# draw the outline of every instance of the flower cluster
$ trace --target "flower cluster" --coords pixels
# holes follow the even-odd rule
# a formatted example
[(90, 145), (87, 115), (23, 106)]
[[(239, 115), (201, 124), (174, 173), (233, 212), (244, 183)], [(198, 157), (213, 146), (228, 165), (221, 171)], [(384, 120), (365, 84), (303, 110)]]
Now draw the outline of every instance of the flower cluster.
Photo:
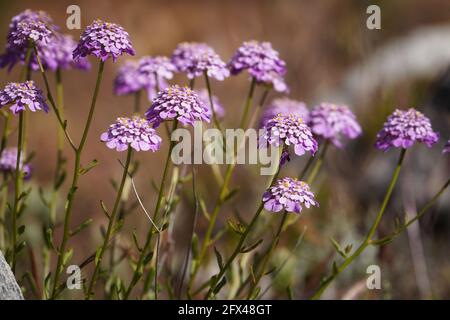
[(338, 105), (330, 103), (322, 103), (315, 107), (314, 107), (310, 114), (309, 124), (314, 134), (330, 141), (337, 147), (342, 147), (341, 138), (345, 137), (349, 139), (354, 139), (360, 135), (362, 130), (356, 119), (356, 117), (348, 107), (344, 105)]
[(177, 67), (178, 71), (187, 73), (188, 78), (192, 79), (196, 77), (201, 76), (205, 73), (209, 76), (221, 81), (230, 75), (225, 63), (224, 63), (216, 52), (210, 47), (203, 43), (185, 42), (177, 46), (172, 55), (172, 62)]
[(114, 80), (114, 93), (117, 95), (126, 95), (131, 94), (143, 89), (147, 86), (147, 78), (138, 72), (138, 62), (134, 61), (126, 61), (119, 69), (115, 79)]
[(312, 206), (317, 206), (319, 205), (310, 189), (309, 185), (302, 181), (288, 177), (277, 180), (273, 186), (269, 187), (267, 191), (263, 195), (262, 199), (264, 203), (264, 207), (267, 211), (276, 212), (283, 210), (290, 212), (300, 213), (302, 211), (302, 207), (310, 208)]
[(195, 120), (209, 122), (211, 117), (211, 112), (196, 92), (186, 87), (181, 87), (174, 85), (160, 92), (154, 100), (152, 104), (145, 114), (148, 120), (156, 127), (163, 121), (176, 120), (180, 121), (183, 125), (193, 125)]
[(235, 75), (245, 70), (248, 70), (249, 74), (259, 83), (273, 86), (276, 91), (281, 92), (289, 91), (284, 79), (284, 76), (286, 72), (286, 65), (284, 61), (279, 58), (278, 52), (274, 50), (269, 42), (264, 42), (250, 41), (248, 42), (244, 42), (234, 55), (228, 64), (231, 74)]
[(450, 153), (450, 140), (448, 140), (444, 147), (443, 151), (443, 155), (444, 154)]
[(409, 110), (395, 110), (394, 113), (389, 116), (383, 127), (377, 135), (376, 148), (383, 151), (387, 151), (390, 147), (402, 148), (406, 149), (411, 147), (416, 142), (420, 142), (425, 143), (429, 148), (438, 141), (439, 137), (438, 133), (434, 132), (429, 119), (423, 114), (411, 107)]
[(136, 116), (132, 118), (119, 117), (108, 129), (108, 130), (101, 135), (101, 141), (105, 142), (107, 147), (111, 149), (116, 149), (118, 152), (127, 150), (129, 146), (137, 151), (148, 151), (150, 150), (154, 152), (159, 149), (162, 140), (156, 133), (155, 129), (152, 128), (150, 124), (146, 119)]
[(76, 60), (80, 58), (85, 57), (88, 55), (92, 55), (104, 61), (111, 57), (115, 62), (118, 57), (124, 54), (135, 55), (135, 52), (133, 48), (127, 32), (120, 25), (99, 20), (95, 20), (92, 24), (88, 26), (81, 36), (78, 44), (73, 53), (73, 58)]
[(147, 75), (154, 78), (155, 74), (160, 79), (165, 79), (169, 80), (173, 78), (173, 73), (177, 70), (174, 64), (170, 60), (170, 59), (164, 56), (157, 56), (153, 57), (149, 56), (145, 56), (140, 59), (139, 66), (138, 68), (140, 73)]
[[(287, 115), (282, 115), (280, 114), (268, 121), (264, 128), (264, 132), (260, 139), (260, 147), (264, 147), (270, 145), (277, 147), (284, 145), (287, 146), (293, 145), (295, 154), (301, 156), (308, 151), (313, 155), (317, 152), (318, 147), (318, 143), (313, 137), (313, 135), (309, 127), (303, 122), (301, 118), (293, 114)], [(287, 158), (285, 154), (283, 158)]]
[(72, 54), (77, 45), (77, 43), (73, 40), (72, 35), (56, 34), (52, 39), (48, 46), (43, 47), (38, 50), (38, 53), (42, 61), (43, 67), (46, 69), (54, 71), (59, 68), (63, 70), (74, 69), (85, 70), (89, 70), (91, 66), (87, 58), (80, 58), (75, 61), (73, 58)]
[(5, 106), (3, 105), (11, 104), (10, 110), (15, 114), (16, 114), (25, 110), (28, 109), (34, 112), (38, 110), (43, 110), (48, 113), (48, 107), (45, 101), (46, 101), (41, 90), (35, 86), (34, 81), (27, 81), (22, 83), (8, 83), (3, 90), (0, 90), (0, 107)]
[[(0, 57), (0, 67), (8, 67), (9, 71), (18, 62), (24, 64), (26, 59), (27, 52), (29, 48), (29, 42), (33, 41), (38, 51), (50, 45), (54, 38), (55, 30), (58, 28), (52, 24), (52, 20), (49, 15), (41, 11), (37, 12), (37, 11), (26, 10), (13, 17), (9, 25), (9, 29), (7, 39), (6, 51)], [(31, 53), (30, 65), (33, 70), (38, 70), (37, 58)]]
[(285, 97), (286, 98), (278, 98), (273, 100), (265, 109), (261, 117), (260, 122), (260, 127), (264, 127), (268, 121), (274, 117), (279, 114), (286, 115), (293, 114), (301, 118), (307, 124), (309, 120), (309, 111), (307, 108), (305, 103)]
[[(14, 173), (16, 169), (17, 159), (17, 153), (18, 151), (16, 147), (11, 147), (3, 150), (0, 156), (0, 171), (7, 173)], [(31, 169), (30, 165), (23, 163), (24, 156), (22, 152), (19, 166), (19, 170), (21, 170), (24, 175), (24, 178), (27, 179), (31, 177)]]
[[(213, 95), (212, 98), (213, 104), (213, 108), (216, 115), (219, 119), (223, 118), (225, 115), (225, 110), (223, 106), (219, 100), (217, 96)], [(208, 108), (211, 112), (212, 113), (210, 100), (209, 97), (208, 91), (206, 89), (202, 89), (198, 91), (197, 92), (199, 97), (204, 103), (204, 105), (208, 107)]]

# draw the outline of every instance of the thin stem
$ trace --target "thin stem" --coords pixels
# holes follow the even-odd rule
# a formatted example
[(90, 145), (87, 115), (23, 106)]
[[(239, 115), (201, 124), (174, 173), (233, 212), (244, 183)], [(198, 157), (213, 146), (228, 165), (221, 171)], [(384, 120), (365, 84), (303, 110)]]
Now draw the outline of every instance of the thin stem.
[(64, 222), (64, 226), (63, 237), (58, 252), (58, 259), (53, 283), (53, 287), (51, 297), (52, 299), (56, 298), (57, 288), (60, 276), (62, 272), (64, 256), (67, 243), (70, 236), (70, 225), (72, 213), (74, 197), (78, 187), (78, 180), (80, 175), (81, 161), (81, 157), (87, 138), (90, 127), (93, 117), (103, 74), (104, 66), (104, 62), (100, 60), (96, 83), (88, 116), (83, 133), (79, 146), (75, 150), (75, 162), (73, 170), (72, 181), (67, 198)]
[[(203, 240), (197, 264), (196, 264), (190, 277), (187, 289), (189, 295), (202, 262), (210, 245), (211, 238), (212, 234), (220, 209), (224, 202), (225, 198), (228, 193), (228, 186), (232, 176), (235, 167), (235, 163), (230, 163), (227, 167), (224, 178), (223, 183), (219, 192), (219, 195), (211, 215), (210, 216), (208, 227)], [(246, 119), (248, 112), (253, 100), (254, 92), (256, 83), (255, 79), (252, 79), (248, 95), (245, 102), (244, 107), (244, 112), (241, 119), (240, 124), (240, 129), (247, 123)], [(264, 103), (264, 99), (260, 102)]]
[[(36, 47), (34, 44), (33, 47), (40, 71), (44, 81), (47, 92), (47, 96), (51, 106), (57, 118), (59, 124), (62, 129), (68, 141), (74, 152), (77, 152), (77, 148), (70, 136), (66, 128), (67, 124), (60, 112), (58, 107), (55, 102), (51, 93), (49, 82), (46, 73), (44, 69)], [(103, 73), (103, 68), (104, 62), (103, 61), (100, 62), (101, 66), (100, 68)], [(97, 78), (97, 82), (100, 81)], [(96, 86), (99, 84), (97, 83)]]
[(256, 85), (256, 79), (252, 77), (249, 93), (244, 106), (243, 112), (239, 126), (239, 128), (243, 128), (246, 127), (247, 120), (249, 111), (252, 104), (255, 89)]
[[(143, 263), (149, 249), (150, 249), (153, 236), (153, 232), (155, 228), (152, 224), (147, 235), (146, 242), (139, 257), (132, 279), (125, 293), (124, 297), (125, 301), (130, 295), (132, 290), (139, 280), (142, 274)], [(171, 154), (176, 142), (171, 140), (167, 156), (159, 190), (156, 204), (152, 219), (156, 223), (162, 203), (166, 181), (169, 170), (171, 159)], [(173, 122), (172, 133), (176, 130), (178, 123), (177, 119)], [(155, 230), (159, 233), (161, 231)]]
[(315, 182), (315, 179), (323, 163), (325, 156), (327, 150), (329, 145), (329, 141), (327, 140), (326, 140), (323, 146), (319, 156), (314, 165), (311, 172), (308, 177), (307, 182), (310, 186), (314, 180)]
[(103, 244), (96, 258), (94, 271), (88, 286), (88, 289), (86, 295), (86, 299), (90, 299), (93, 293), (92, 291), (96, 282), (100, 268), (102, 260), (108, 246), (115, 224), (116, 217), (121, 201), (122, 194), (127, 176), (130, 163), (132, 155), (132, 150), (131, 146), (128, 146), (127, 156), (121, 180), (117, 193), (114, 205), (113, 210), (110, 215), (107, 230), (104, 239)]
[[(255, 225), (264, 207), (264, 203), (261, 202), (253, 217), (251, 221), (241, 236), (239, 241), (232, 254), (216, 276), (214, 281), (212, 282), (209, 290), (205, 296), (205, 299), (209, 299), (213, 293), (217, 295), (217, 287), (220, 282), (228, 269), (241, 251), (247, 237)], [(277, 171), (272, 177), (270, 185), (274, 183), (278, 176), (280, 171), (280, 166), (278, 165)]]
[(212, 112), (213, 120), (215, 127), (222, 132), (222, 129), (219, 120), (218, 120), (214, 106), (212, 92), (209, 78), (206, 71), (205, 70), (204, 75), (205, 81), (208, 93), (210, 106), (211, 112)]
[(391, 196), (399, 175), (406, 151), (406, 149), (402, 149), (398, 160), (396, 168), (393, 174), (381, 206), (379, 211), (369, 231), (364, 240), (356, 250), (353, 254), (346, 258), (343, 263), (334, 270), (332, 275), (325, 279), (319, 287), (315, 294), (310, 299), (319, 299), (323, 293), (336, 277), (350, 265), (366, 248), (370, 243), (372, 238), (376, 231), (385, 211)]
[(282, 216), (279, 226), (275, 235), (272, 241), (271, 242), (269, 249), (265, 255), (262, 262), (260, 270), (251, 286), (248, 294), (247, 299), (250, 299), (253, 295), (258, 284), (265, 273), (265, 272), (267, 265), (270, 260), (272, 255), (275, 248), (278, 244), (280, 239), (281, 233), (284, 229), (287, 218), (288, 213), (285, 211)]
[(17, 255), (16, 251), (17, 249), (17, 222), (19, 211), (19, 204), (21, 192), (21, 182), (22, 178), (21, 171), (21, 163), (23, 140), (23, 110), (19, 115), (19, 124), (16, 165), (15, 172), (15, 176), (14, 203), (12, 213), (12, 262), (11, 268), (14, 274), (15, 272), (16, 263)]

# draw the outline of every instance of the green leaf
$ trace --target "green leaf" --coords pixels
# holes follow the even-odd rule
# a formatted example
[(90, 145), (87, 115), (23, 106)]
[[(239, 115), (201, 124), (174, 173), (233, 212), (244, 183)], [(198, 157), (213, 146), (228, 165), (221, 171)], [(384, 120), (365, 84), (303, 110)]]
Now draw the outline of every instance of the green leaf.
[(245, 231), (245, 226), (238, 222), (233, 220), (234, 219), (229, 219), (227, 222), (227, 223), (231, 230), (238, 234), (238, 235), (242, 235)]
[(203, 198), (199, 197), (199, 205), (202, 212), (202, 213), (208, 222), (209, 220), (210, 222), (210, 216), (207, 209), (205, 202)]
[(220, 269), (221, 271), (223, 268), (223, 261), (222, 257), (220, 253), (217, 249), (218, 248), (214, 247), (214, 251), (216, 256), (217, 262)]
[(247, 247), (242, 248), (240, 252), (243, 253), (247, 253), (257, 248), (263, 241), (263, 239), (260, 239), (253, 244)]
[(347, 255), (344, 250), (340, 247), (339, 243), (333, 238), (330, 238), (331, 243), (332, 241), (333, 246), (338, 254), (339, 254), (344, 258), (348, 257), (347, 256)]
[(71, 259), (73, 254), (73, 248), (70, 248), (64, 255), (62, 262), (62, 265), (65, 266), (66, 266)]
[(79, 173), (79, 175), (83, 175), (87, 173), (96, 166), (98, 165), (98, 161), (95, 159), (94, 159), (85, 167), (80, 168)]
[(67, 176), (67, 174), (65, 170), (64, 172), (61, 172), (63, 173), (59, 175), (57, 180), (54, 186), (55, 190), (59, 190), (60, 186), (61, 187), (65, 180)]
[(94, 263), (95, 263), (95, 267), (96, 266), (100, 263), (100, 256), (102, 248), (100, 246), (96, 251)]
[(103, 212), (107, 217), (109, 221), (110, 218), (109, 212), (108, 210), (105, 203), (101, 200), (100, 199), (100, 204)]
[(153, 256), (153, 251), (152, 251), (146, 255), (143, 261), (143, 266), (146, 266), (151, 260)]
[(26, 246), (26, 242), (24, 241), (20, 242), (16, 247), (16, 253), (18, 253)]
[(221, 281), (217, 284), (213, 291), (214, 294), (217, 294), (221, 289), (227, 282), (227, 281), (226, 277), (223, 277)]
[(240, 188), (238, 187), (236, 188), (235, 188), (229, 192), (227, 194), (222, 200), (222, 203), (224, 203), (230, 200), (239, 192)]
[(53, 230), (50, 228), (48, 228), (44, 230), (44, 237), (45, 243), (47, 248), (55, 249), (53, 242)]
[(137, 237), (136, 230), (133, 230), (132, 234), (133, 240), (134, 243), (136, 247), (139, 252), (142, 252), (142, 249), (139, 244)]
[(288, 285), (286, 289), (288, 297), (288, 300), (294, 300), (293, 295), (293, 291), (290, 285)]
[(194, 233), (192, 237), (192, 252), (193, 260), (197, 260), (199, 256), (199, 241), (198, 237), (196, 233)]
[(87, 220), (77, 227), (74, 231), (70, 232), (70, 237), (72, 237), (76, 235), (86, 228), (87, 227), (92, 223), (93, 219), (89, 219)]
[(353, 244), (348, 244), (344, 249), (345, 254), (348, 255), (351, 251), (353, 247)]
[(338, 268), (336, 261), (333, 261), (332, 267), (333, 273), (334, 275), (338, 274), (339, 271)]
[(18, 235), (20, 235), (24, 233), (25, 229), (25, 225), (21, 225), (18, 229)]

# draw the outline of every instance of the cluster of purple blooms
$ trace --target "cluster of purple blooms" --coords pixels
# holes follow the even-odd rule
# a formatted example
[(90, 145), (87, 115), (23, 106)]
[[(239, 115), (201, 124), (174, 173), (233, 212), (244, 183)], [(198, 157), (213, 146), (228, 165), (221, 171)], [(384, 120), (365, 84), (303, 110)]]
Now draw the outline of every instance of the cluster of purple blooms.
[(279, 212), (283, 210), (287, 212), (293, 212), (299, 214), (302, 210), (302, 206), (309, 208), (312, 206), (319, 206), (319, 205), (310, 189), (309, 185), (302, 181), (288, 177), (278, 180), (262, 195), (262, 200), (264, 204), (264, 208), (268, 211), (275, 212)]
[[(54, 25), (52, 20), (49, 15), (42, 11), (38, 11), (25, 10), (13, 18), (10, 24), (7, 39), (6, 51), (0, 57), (0, 67), (4, 67), (13, 68), (16, 63), (24, 64), (26, 59), (27, 51), (31, 50), (30, 45), (30, 40), (36, 48), (44, 69), (54, 71), (58, 69), (72, 69), (88, 70), (90, 65), (87, 59), (73, 60), (72, 53), (77, 44), (70, 35), (65, 35), (58, 32), (58, 27)], [(29, 65), (32, 71), (38, 70), (39, 66), (34, 52), (31, 52)]]
[(263, 133), (260, 138), (260, 147), (264, 147), (271, 145), (276, 147), (285, 146), (294, 146), (294, 151), (296, 155), (301, 156), (308, 152), (310, 152), (312, 156), (317, 152), (318, 144), (314, 138), (310, 128), (305, 124), (301, 118), (293, 114), (285, 115), (280, 114), (267, 122)]
[(309, 124), (314, 134), (332, 142), (337, 147), (342, 147), (342, 137), (345, 137), (349, 139), (354, 139), (361, 134), (361, 128), (357, 121), (355, 116), (351, 110), (345, 105), (339, 105), (328, 103), (322, 103), (315, 107), (314, 107), (309, 116)]
[(213, 49), (204, 43), (185, 42), (178, 45), (174, 51), (171, 58), (172, 62), (176, 67), (178, 71), (186, 73), (188, 78), (191, 79), (201, 76), (206, 73), (208, 77), (211, 77), (221, 81), (230, 75), (230, 73), (225, 63)]
[(304, 102), (299, 101), (285, 97), (274, 99), (265, 109), (261, 117), (260, 122), (260, 127), (264, 127), (269, 120), (273, 118), (279, 114), (286, 115), (292, 114), (297, 116), (301, 118), (305, 123), (309, 123), (309, 110)]
[(433, 131), (430, 120), (422, 113), (412, 108), (409, 109), (405, 111), (396, 109), (393, 114), (389, 116), (382, 129), (377, 135), (376, 146), (379, 150), (385, 151), (392, 147), (407, 149), (414, 145), (415, 142), (421, 142), (430, 147), (439, 140), (439, 134)]
[(115, 62), (118, 57), (124, 54), (128, 54), (134, 56), (135, 52), (133, 48), (127, 32), (120, 25), (113, 23), (105, 22), (101, 20), (95, 20), (92, 24), (88, 26), (81, 36), (78, 44), (73, 53), (73, 58), (76, 60), (87, 56), (92, 55), (104, 61), (111, 57)]
[(177, 85), (173, 85), (162, 91), (158, 95), (154, 100), (152, 104), (145, 114), (148, 120), (156, 127), (164, 121), (176, 120), (185, 125), (194, 125), (194, 121), (204, 121), (209, 122), (211, 117), (211, 111), (195, 91), (187, 87), (181, 87)]
[(48, 106), (41, 90), (35, 86), (34, 81), (28, 81), (21, 83), (8, 83), (3, 90), (0, 90), (0, 108), (6, 105), (11, 105), (10, 110), (15, 114), (17, 114), (28, 109), (33, 112), (40, 110), (45, 110), (43, 111), (48, 112)]
[[(14, 173), (16, 169), (17, 159), (17, 153), (18, 151), (16, 147), (11, 147), (3, 150), (0, 156), (0, 171), (6, 173)], [(18, 169), (21, 170), (23, 174), (25, 179), (29, 179), (31, 176), (31, 166), (23, 163), (24, 156), (21, 154), (20, 164)]]
[(150, 123), (146, 119), (136, 116), (132, 118), (119, 117), (108, 129), (108, 130), (101, 135), (101, 141), (105, 142), (107, 147), (111, 149), (115, 149), (120, 152), (126, 150), (130, 147), (137, 151), (155, 151), (159, 150), (162, 140), (156, 133), (155, 129), (152, 128)]
[(231, 74), (236, 75), (245, 70), (247, 70), (250, 75), (258, 84), (272, 85), (275, 90), (279, 92), (287, 92), (288, 88), (284, 80), (284, 77), (286, 73), (286, 65), (284, 61), (279, 58), (279, 53), (275, 50), (274, 50), (269, 42), (264, 42), (251, 41), (245, 42), (238, 49), (228, 64)]

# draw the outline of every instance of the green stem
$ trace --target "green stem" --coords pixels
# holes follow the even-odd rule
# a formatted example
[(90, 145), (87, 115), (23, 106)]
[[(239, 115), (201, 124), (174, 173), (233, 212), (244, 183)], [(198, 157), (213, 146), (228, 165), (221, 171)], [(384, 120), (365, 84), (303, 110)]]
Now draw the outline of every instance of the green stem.
[[(255, 225), (264, 207), (264, 203), (261, 202), (253, 217), (251, 221), (242, 235), (236, 247), (232, 254), (216, 276), (214, 281), (211, 285), (210, 288), (205, 297), (205, 299), (209, 299), (213, 293), (216, 294), (217, 286), (221, 281), (226, 272), (229, 268), (235, 259), (241, 251), (247, 237)], [(272, 177), (270, 185), (273, 185), (277, 178), (279, 174), (280, 170), (280, 166), (278, 165), (277, 171)]]
[(309, 176), (308, 177), (307, 182), (310, 186), (314, 180), (315, 182), (315, 179), (323, 163), (325, 156), (327, 150), (329, 145), (329, 141), (327, 140), (326, 139), (323, 146), (319, 156), (315, 163)]
[(19, 121), (17, 155), (16, 161), (15, 176), (14, 201), (12, 213), (12, 262), (11, 268), (14, 274), (15, 270), (17, 257), (16, 249), (17, 251), (17, 236), (18, 238), (17, 229), (17, 222), (19, 211), (20, 211), (19, 206), (21, 191), (22, 174), (21, 173), (21, 163), (23, 140), (23, 119), (24, 115), (22, 110), (19, 115)]
[(212, 92), (209, 78), (205, 70), (204, 75), (204, 76), (208, 93), (210, 106), (211, 112), (212, 112), (213, 120), (215, 127), (222, 132), (222, 129), (219, 121), (218, 120), (214, 107)]
[(281, 233), (284, 229), (287, 218), (288, 213), (285, 211), (282, 216), (278, 229), (272, 241), (271, 242), (269, 249), (265, 255), (262, 262), (260, 270), (251, 286), (248, 294), (247, 299), (250, 299), (253, 295), (254, 294), (258, 284), (265, 273), (266, 268), (267, 264), (270, 260), (272, 255), (275, 248), (278, 244), (280, 239)]
[[(210, 245), (211, 237), (221, 207), (228, 192), (228, 186), (232, 176), (235, 167), (235, 163), (230, 163), (227, 167), (224, 178), (223, 183), (219, 192), (219, 195), (211, 215), (206, 233), (201, 246), (200, 253), (198, 260), (192, 272), (187, 288), (188, 295), (190, 295), (194, 282), (200, 268), (202, 262)], [(242, 128), (246, 122), (246, 118), (253, 99), (256, 82), (253, 77), (250, 87), (248, 95), (246, 99), (244, 107), (244, 111), (240, 123), (240, 128)]]
[[(154, 232), (154, 227), (152, 224), (147, 235), (146, 241), (138, 260), (132, 279), (125, 293), (124, 297), (125, 301), (130, 295), (132, 290), (137, 283), (141, 277), (143, 272), (143, 267), (144, 260), (150, 248)], [(159, 213), (162, 203), (166, 181), (169, 170), (171, 159), (171, 154), (176, 142), (171, 140), (167, 156), (159, 190), (156, 204), (152, 219), (156, 224), (158, 217)], [(178, 121), (176, 119), (173, 123), (172, 131), (171, 132), (175, 131), (178, 125)], [(159, 233), (159, 229), (155, 231)], [(154, 289), (157, 290), (157, 288)]]
[(117, 193), (114, 205), (113, 210), (110, 215), (107, 230), (104, 239), (103, 244), (99, 252), (96, 256), (94, 272), (89, 283), (88, 288), (86, 295), (87, 300), (91, 298), (93, 294), (92, 290), (93, 290), (95, 284), (99, 273), (102, 260), (108, 246), (115, 224), (116, 217), (121, 201), (122, 194), (127, 176), (130, 163), (132, 155), (132, 150), (131, 146), (128, 146), (127, 156), (120, 184)]
[(58, 259), (53, 283), (53, 287), (51, 297), (52, 299), (56, 298), (57, 288), (59, 283), (59, 279), (63, 268), (63, 260), (66, 252), (65, 252), (67, 243), (70, 236), (70, 225), (72, 213), (74, 197), (78, 187), (78, 180), (80, 175), (81, 161), (81, 157), (87, 138), (90, 127), (93, 117), (104, 69), (104, 62), (100, 60), (96, 83), (90, 108), (88, 116), (83, 133), (79, 146), (75, 150), (75, 162), (73, 170), (72, 181), (67, 198), (64, 222), (64, 226), (63, 237), (58, 251)]
[(310, 299), (319, 299), (323, 293), (336, 277), (350, 265), (366, 248), (370, 244), (371, 240), (375, 233), (386, 209), (399, 175), (406, 151), (406, 149), (402, 149), (398, 160), (397, 165), (392, 177), (386, 193), (379, 211), (369, 231), (364, 240), (356, 250), (353, 254), (346, 258), (343, 263), (334, 270), (333, 274), (324, 280), (315, 293)]

